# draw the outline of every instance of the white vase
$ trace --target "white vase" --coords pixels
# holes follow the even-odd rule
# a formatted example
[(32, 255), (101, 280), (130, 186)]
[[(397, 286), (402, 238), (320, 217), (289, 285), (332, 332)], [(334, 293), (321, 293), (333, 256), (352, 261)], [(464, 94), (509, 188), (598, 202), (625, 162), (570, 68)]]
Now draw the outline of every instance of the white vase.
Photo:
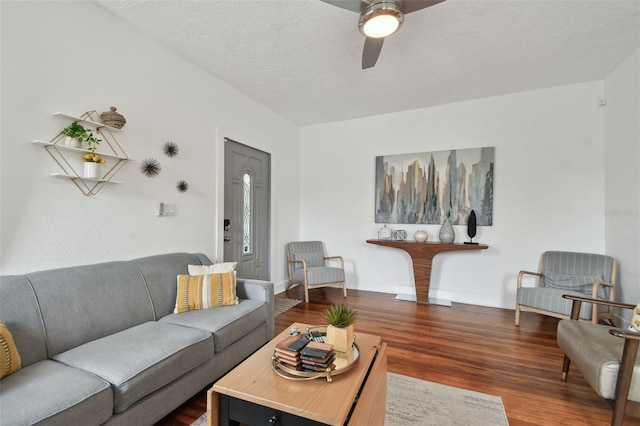
[(455, 232), (450, 221), (448, 217), (446, 217), (444, 222), (439, 232), (439, 238), (442, 243), (453, 243), (455, 239)]
[(95, 179), (99, 179), (100, 177), (100, 168), (101, 164), (100, 163), (90, 162), (84, 162), (84, 177), (89, 178)]
[(426, 242), (428, 238), (428, 236), (427, 232), (422, 229), (420, 229), (414, 234), (414, 238), (416, 242)]
[(75, 148), (81, 149), (82, 147), (82, 142), (78, 139), (67, 136), (65, 139), (65, 146)]

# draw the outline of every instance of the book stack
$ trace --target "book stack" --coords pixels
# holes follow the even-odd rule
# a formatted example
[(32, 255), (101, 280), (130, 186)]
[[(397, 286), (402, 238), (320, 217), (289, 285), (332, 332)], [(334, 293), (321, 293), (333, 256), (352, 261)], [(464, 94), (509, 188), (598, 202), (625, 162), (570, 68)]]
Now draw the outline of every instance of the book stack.
[(302, 364), (302, 369), (305, 371), (325, 371), (328, 369), (332, 370), (336, 368), (333, 362), (336, 356), (333, 349), (333, 345), (314, 341), (310, 341), (300, 352), (300, 357)]
[(301, 355), (301, 351), (306, 347), (309, 342), (308, 338), (294, 335), (288, 337), (276, 344), (275, 353), (276, 359), (282, 364), (297, 370), (303, 370)]

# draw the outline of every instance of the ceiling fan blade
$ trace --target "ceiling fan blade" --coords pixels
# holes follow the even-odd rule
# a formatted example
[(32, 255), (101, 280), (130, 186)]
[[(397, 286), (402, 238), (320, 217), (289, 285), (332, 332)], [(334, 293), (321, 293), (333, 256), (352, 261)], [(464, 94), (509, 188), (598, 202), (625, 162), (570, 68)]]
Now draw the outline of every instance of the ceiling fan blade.
[[(361, 13), (362, 7), (362, 0), (320, 0), (329, 4), (348, 10), (358, 13)], [(367, 7), (366, 3), (364, 6)]]
[(384, 38), (373, 38), (367, 37), (364, 44), (362, 60), (362, 69), (367, 69), (375, 66), (384, 42)]
[(429, 7), (444, 1), (446, 0), (402, 0), (402, 10), (405, 15), (409, 13)]

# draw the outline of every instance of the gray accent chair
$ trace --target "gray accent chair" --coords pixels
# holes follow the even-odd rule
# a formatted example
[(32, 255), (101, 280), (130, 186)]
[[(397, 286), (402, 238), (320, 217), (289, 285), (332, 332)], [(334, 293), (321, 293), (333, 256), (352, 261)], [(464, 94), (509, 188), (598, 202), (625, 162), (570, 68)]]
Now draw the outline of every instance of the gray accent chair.
[[(523, 270), (519, 272), (517, 279), (517, 286), (515, 320), (515, 325), (520, 325), (520, 311), (528, 311), (563, 319), (569, 319), (571, 311), (571, 301), (562, 297), (565, 294), (590, 297), (596, 299), (614, 301), (617, 276), (617, 261), (609, 256), (598, 254), (556, 251), (546, 251), (541, 258), (539, 272), (534, 272)], [(601, 320), (608, 320), (614, 325), (614, 316), (613, 307), (609, 306), (599, 307), (590, 303), (584, 303), (581, 308), (580, 319), (597, 323)], [(532, 287), (524, 285), (524, 279), (527, 275), (537, 277), (537, 286)]]
[(583, 303), (604, 305), (614, 308), (629, 309), (633, 310), (636, 306), (629, 304), (597, 300), (590, 298), (566, 295), (565, 299), (572, 304), (571, 319), (559, 320), (557, 332), (557, 343), (565, 354), (562, 372), (562, 380), (566, 382), (571, 362), (582, 374), (591, 387), (613, 407), (613, 411), (611, 425), (622, 425), (625, 415), (640, 417), (640, 361), (638, 357), (638, 348), (640, 341), (640, 333), (632, 331), (614, 328), (604, 325), (582, 322), (578, 321), (578, 314)]
[[(286, 249), (289, 280), (287, 286), (288, 290), (293, 284), (299, 284), (304, 286), (305, 296), (305, 302), (309, 303), (309, 289), (338, 285), (342, 286), (344, 297), (347, 298), (347, 292), (344, 268), (344, 259), (340, 256), (325, 256), (323, 245), (322, 241), (303, 241), (301, 242), (291, 242), (286, 245)], [(328, 266), (326, 262), (339, 262), (340, 267), (332, 266)]]

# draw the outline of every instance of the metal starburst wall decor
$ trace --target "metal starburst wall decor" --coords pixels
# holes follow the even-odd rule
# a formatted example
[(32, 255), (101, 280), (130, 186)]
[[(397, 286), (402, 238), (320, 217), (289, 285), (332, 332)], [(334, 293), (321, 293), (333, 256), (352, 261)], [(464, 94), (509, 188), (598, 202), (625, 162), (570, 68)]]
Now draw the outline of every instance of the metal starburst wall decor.
[(140, 168), (141, 173), (148, 177), (155, 177), (160, 173), (161, 169), (160, 163), (154, 159), (146, 159), (142, 161)]
[(180, 180), (179, 182), (178, 180), (176, 187), (179, 192), (185, 192), (188, 190), (189, 186), (189, 185), (186, 181), (182, 180)]
[(179, 152), (179, 148), (178, 145), (173, 142), (166, 142), (163, 146), (163, 151), (166, 156), (171, 157), (177, 156)]

